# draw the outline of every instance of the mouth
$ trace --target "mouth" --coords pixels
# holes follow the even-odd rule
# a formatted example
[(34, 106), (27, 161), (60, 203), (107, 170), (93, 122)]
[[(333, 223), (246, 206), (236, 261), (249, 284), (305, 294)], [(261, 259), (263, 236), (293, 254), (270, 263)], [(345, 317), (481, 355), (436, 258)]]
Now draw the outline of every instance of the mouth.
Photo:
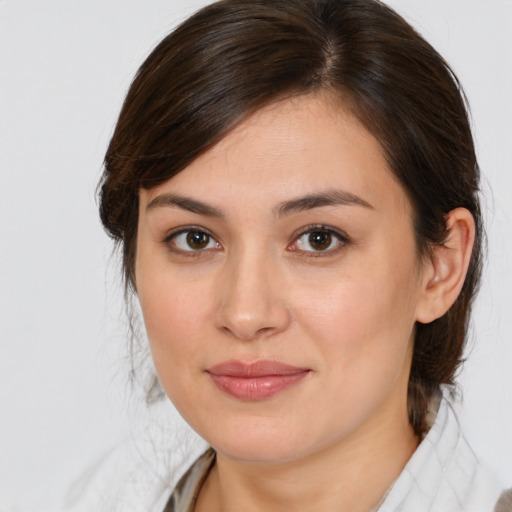
[(248, 401), (261, 400), (271, 397), (298, 383), (310, 373), (311, 369), (293, 366), (275, 361), (259, 361), (252, 363), (247, 363), (232, 360), (221, 363), (206, 370), (214, 383), (221, 391), (235, 398)]

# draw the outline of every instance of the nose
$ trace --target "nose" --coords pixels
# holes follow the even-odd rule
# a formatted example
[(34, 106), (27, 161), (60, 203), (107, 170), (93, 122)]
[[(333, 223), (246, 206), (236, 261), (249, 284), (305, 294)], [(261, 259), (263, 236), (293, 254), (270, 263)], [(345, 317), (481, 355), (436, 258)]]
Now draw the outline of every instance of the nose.
[(290, 316), (285, 297), (286, 296), (279, 270), (272, 263), (268, 255), (263, 254), (259, 255), (246, 251), (244, 255), (231, 259), (227, 262), (219, 284), (219, 302), (214, 314), (214, 321), (217, 328), (226, 332), (238, 339), (247, 341), (269, 337), (286, 329), (290, 322)]

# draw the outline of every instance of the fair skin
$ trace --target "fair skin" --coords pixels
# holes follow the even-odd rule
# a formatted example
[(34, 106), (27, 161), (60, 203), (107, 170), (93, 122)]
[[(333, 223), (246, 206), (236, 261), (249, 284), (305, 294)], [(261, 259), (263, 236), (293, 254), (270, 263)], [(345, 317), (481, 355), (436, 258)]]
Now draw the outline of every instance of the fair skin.
[[(463, 282), (471, 250), (474, 228), (470, 213), (460, 208), (448, 215), (450, 234), (444, 248), (436, 249), (431, 259), (419, 257), (414, 237), (411, 205), (403, 188), (392, 175), (378, 141), (349, 114), (323, 94), (286, 99), (266, 107), (251, 115), (216, 145), (173, 178), (152, 190), (141, 190), (136, 263), (136, 285), (157, 373), (164, 390), (186, 420), (217, 451), (217, 460), (200, 493), (195, 511), (362, 511), (369, 512), (400, 473), (418, 443), (407, 417), (407, 391), (415, 321), (428, 322), (444, 314), (458, 295)], [(233, 363), (246, 365), (263, 361), (298, 369), (295, 375), (250, 379), (215, 376), (215, 367)]]

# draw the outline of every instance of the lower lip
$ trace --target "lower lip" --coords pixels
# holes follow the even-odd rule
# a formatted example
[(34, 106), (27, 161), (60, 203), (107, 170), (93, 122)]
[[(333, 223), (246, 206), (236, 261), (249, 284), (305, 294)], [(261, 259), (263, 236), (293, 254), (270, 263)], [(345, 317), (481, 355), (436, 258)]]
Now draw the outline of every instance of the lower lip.
[(213, 381), (219, 389), (229, 395), (239, 399), (251, 401), (260, 400), (271, 397), (294, 385), (303, 379), (310, 371), (299, 371), (301, 372), (283, 375), (267, 375), (255, 377), (244, 377), (209, 374)]

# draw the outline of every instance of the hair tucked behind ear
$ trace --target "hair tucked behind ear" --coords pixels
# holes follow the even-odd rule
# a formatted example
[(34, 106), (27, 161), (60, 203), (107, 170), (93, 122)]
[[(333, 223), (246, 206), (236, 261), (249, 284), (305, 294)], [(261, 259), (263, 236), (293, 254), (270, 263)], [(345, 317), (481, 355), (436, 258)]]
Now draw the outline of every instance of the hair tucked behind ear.
[(415, 231), (419, 256), (428, 258), (432, 246), (443, 243), (446, 235), (445, 215), (456, 207), (468, 208), (476, 221), (476, 239), (468, 274), (461, 294), (451, 309), (441, 318), (427, 325), (417, 324), (409, 390), (409, 419), (418, 436), (425, 432), (428, 401), (442, 383), (452, 383), (463, 353), (472, 301), (480, 280), (482, 228), (478, 196), (479, 174), (464, 97), (457, 79), (442, 57), (395, 12), (377, 0), (224, 0), (204, 8), (183, 23), (157, 46), (140, 68), (128, 93), (106, 155), (100, 195), (100, 215), (107, 232), (122, 246), (125, 281), (128, 289), (136, 289), (134, 270), (136, 247), (139, 190), (152, 188), (171, 178), (226, 135), (233, 127), (253, 111), (280, 98), (323, 90), (328, 91), (353, 113), (380, 142), (393, 172), (408, 194), (414, 209)]

